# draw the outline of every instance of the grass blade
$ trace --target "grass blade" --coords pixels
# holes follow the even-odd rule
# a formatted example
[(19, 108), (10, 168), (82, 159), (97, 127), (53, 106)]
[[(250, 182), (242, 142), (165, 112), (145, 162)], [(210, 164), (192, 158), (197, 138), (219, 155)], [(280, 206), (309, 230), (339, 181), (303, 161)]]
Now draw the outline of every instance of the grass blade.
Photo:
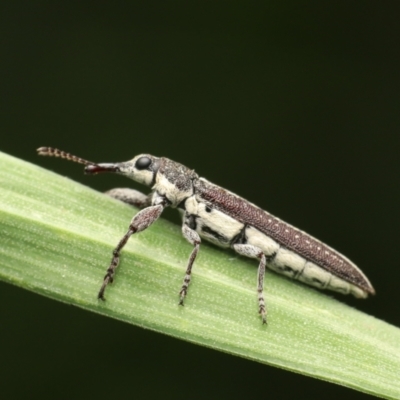
[(0, 279), (57, 300), (195, 343), (257, 361), (333, 382), (385, 398), (400, 398), (400, 330), (383, 322), (359, 312), (321, 293), (270, 273), (266, 279), (266, 295), (269, 312), (268, 327), (262, 325), (257, 313), (256, 284), (256, 263), (204, 244), (195, 265), (193, 279), (185, 307), (178, 307), (178, 293), (191, 247), (181, 236), (179, 227), (162, 220), (158, 221), (150, 229), (133, 237), (125, 248), (115, 282), (106, 292), (107, 302), (99, 302), (96, 296), (111, 255), (111, 250), (125, 231), (135, 210), (79, 184), (33, 165), (0, 153), (0, 182), (1, 186), (0, 207)]

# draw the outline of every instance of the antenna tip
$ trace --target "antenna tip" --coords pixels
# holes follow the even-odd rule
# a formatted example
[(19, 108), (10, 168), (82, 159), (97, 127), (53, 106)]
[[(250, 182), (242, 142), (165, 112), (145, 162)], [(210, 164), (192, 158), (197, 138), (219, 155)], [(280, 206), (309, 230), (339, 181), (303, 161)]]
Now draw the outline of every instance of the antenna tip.
[(49, 148), (47, 147), (41, 147), (37, 149), (37, 153), (40, 155), (47, 155), (49, 152)]

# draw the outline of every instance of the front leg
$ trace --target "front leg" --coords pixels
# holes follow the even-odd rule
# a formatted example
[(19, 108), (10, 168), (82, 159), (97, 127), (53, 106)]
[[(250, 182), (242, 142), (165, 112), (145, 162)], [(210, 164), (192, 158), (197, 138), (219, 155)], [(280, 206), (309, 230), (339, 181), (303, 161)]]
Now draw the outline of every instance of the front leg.
[(104, 193), (109, 196), (136, 207), (142, 209), (151, 205), (151, 200), (152, 194), (146, 195), (136, 190), (128, 188), (114, 188)]
[(139, 212), (131, 221), (129, 228), (127, 232), (120, 241), (117, 246), (113, 251), (113, 256), (110, 265), (107, 270), (103, 283), (100, 290), (98, 294), (99, 299), (105, 300), (104, 295), (105, 290), (107, 285), (113, 282), (115, 271), (118, 266), (120, 258), (120, 253), (122, 249), (125, 245), (132, 234), (140, 232), (146, 229), (154, 222), (158, 219), (165, 207), (167, 203), (161, 203), (163, 204), (154, 205), (146, 208)]
[(198, 253), (201, 241), (200, 237), (196, 231), (184, 223), (182, 227), (182, 231), (184, 238), (190, 242), (194, 247), (190, 256), (189, 259), (184, 280), (181, 289), (179, 293), (180, 297), (179, 305), (183, 305), (184, 300), (187, 294), (189, 283), (190, 285), (192, 267)]
[(258, 269), (258, 283), (257, 287), (259, 308), (259, 314), (261, 315), (263, 324), (267, 324), (266, 317), (266, 309), (264, 297), (263, 292), (263, 287), (265, 271), (266, 263), (266, 258), (264, 252), (259, 248), (255, 246), (247, 244), (234, 244), (233, 247), (236, 252), (242, 255), (253, 258), (258, 258), (260, 261)]

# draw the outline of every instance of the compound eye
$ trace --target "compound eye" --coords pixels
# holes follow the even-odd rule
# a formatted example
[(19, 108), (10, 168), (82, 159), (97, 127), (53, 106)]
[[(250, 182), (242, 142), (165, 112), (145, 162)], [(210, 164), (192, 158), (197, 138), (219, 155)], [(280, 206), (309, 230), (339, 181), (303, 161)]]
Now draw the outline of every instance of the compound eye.
[(141, 170), (147, 169), (150, 165), (151, 165), (152, 161), (149, 157), (144, 156), (142, 157), (141, 157), (137, 160), (135, 165), (136, 169)]

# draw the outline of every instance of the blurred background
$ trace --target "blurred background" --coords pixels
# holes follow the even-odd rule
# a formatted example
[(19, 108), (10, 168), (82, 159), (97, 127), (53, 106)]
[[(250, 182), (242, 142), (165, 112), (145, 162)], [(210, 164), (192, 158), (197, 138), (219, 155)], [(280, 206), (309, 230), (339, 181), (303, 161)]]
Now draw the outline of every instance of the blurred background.
[[(1, 48), (0, 79), (0, 150), (52, 170), (102, 191), (130, 182), (114, 176), (86, 177), (76, 164), (36, 157), (35, 149), (40, 146), (54, 146), (93, 161), (124, 161), (142, 152), (171, 158), (195, 169), (202, 176), (238, 194), (338, 249), (360, 266), (376, 288), (377, 296), (364, 301), (338, 295), (339, 300), (394, 325), (400, 326), (400, 267), (398, 233), (400, 222), (399, 163), (400, 101), (400, 2), (353, 1), (309, 2), (181, 1), (123, 2), (69, 1), (65, 2), (2, 0), (0, 16)], [(296, 396), (362, 399), (370, 396), (344, 388), (189, 344), (59, 303), (2, 283), (0, 287), (1, 352), (0, 377), (3, 398), (159, 398), (189, 399), (216, 398), (292, 398)], [(178, 221), (173, 211), (166, 217)]]

